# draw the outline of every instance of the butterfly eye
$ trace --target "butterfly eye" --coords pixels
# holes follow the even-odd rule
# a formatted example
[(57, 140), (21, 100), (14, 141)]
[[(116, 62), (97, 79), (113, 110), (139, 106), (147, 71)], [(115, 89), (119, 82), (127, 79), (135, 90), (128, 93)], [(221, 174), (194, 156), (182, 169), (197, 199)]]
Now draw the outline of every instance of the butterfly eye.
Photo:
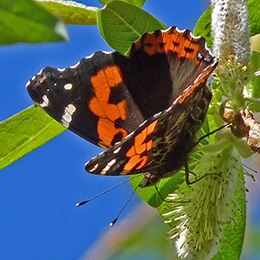
[(144, 173), (144, 175), (143, 179), (139, 185), (139, 187), (143, 188), (146, 187), (152, 186), (154, 185), (161, 179), (160, 176), (159, 176), (155, 174), (148, 173)]

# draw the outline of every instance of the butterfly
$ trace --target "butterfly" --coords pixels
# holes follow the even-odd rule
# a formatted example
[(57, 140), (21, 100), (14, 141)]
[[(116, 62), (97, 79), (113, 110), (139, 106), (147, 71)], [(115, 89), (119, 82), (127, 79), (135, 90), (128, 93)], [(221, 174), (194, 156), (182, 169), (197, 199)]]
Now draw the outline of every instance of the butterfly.
[(42, 70), (27, 83), (27, 89), (33, 101), (52, 117), (66, 127), (88, 141), (105, 149), (103, 153), (86, 163), (85, 167), (86, 171), (93, 174), (117, 176), (122, 175), (143, 174), (143, 179), (139, 186), (144, 187), (156, 184), (160, 179), (172, 176), (187, 164), (190, 154), (196, 143), (196, 134), (204, 121), (212, 95), (207, 85), (207, 80), (218, 64), (217, 60), (206, 46), (204, 37), (194, 37), (189, 30), (180, 30), (176, 27), (171, 27), (166, 30), (144, 34), (137, 42), (133, 44), (128, 54), (125, 56), (117, 52), (97, 52), (79, 61), (76, 65), (63, 69), (47, 67)]

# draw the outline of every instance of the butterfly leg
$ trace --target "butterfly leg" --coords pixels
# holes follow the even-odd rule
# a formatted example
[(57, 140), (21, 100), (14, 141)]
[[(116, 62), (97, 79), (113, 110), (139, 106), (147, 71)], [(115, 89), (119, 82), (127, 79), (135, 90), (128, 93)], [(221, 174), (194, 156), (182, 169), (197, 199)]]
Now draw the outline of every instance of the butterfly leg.
[(164, 197), (163, 199), (163, 196), (160, 192), (157, 186), (156, 187), (156, 183), (154, 186), (159, 196), (163, 202), (171, 203), (174, 201), (168, 200), (167, 201)]
[(190, 186), (191, 182), (189, 180), (189, 175), (190, 173), (189, 168), (187, 163), (185, 163), (185, 180), (187, 185)]
[(230, 122), (220, 127), (205, 135), (199, 138), (199, 140), (195, 143), (193, 147), (194, 147), (200, 143), (200, 141), (213, 134), (216, 132), (217, 132), (222, 129), (232, 124), (233, 122), (234, 121)]
[(197, 179), (195, 179), (195, 180), (191, 182), (189, 179), (189, 174), (191, 173), (196, 176), (197, 175), (192, 172), (188, 170), (190, 169), (189, 168), (187, 162), (185, 165), (185, 173), (186, 177), (185, 179), (188, 186), (190, 186), (190, 185), (195, 183), (208, 176), (216, 175), (220, 177), (221, 175), (221, 173), (209, 173), (205, 174)]
[(198, 176), (193, 172), (189, 170), (189, 173), (196, 177)]

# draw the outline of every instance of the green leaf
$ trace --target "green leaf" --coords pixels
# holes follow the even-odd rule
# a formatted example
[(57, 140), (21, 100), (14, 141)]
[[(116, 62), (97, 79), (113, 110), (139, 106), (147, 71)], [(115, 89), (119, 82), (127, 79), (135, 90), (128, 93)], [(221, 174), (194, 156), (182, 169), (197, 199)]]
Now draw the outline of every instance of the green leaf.
[(248, 3), (249, 22), (250, 24), (250, 36), (253, 36), (260, 33), (260, 1), (258, 0), (249, 0)]
[(169, 178), (162, 179), (156, 186), (160, 193), (160, 195), (154, 186), (142, 188), (137, 188), (144, 177), (142, 175), (137, 177), (136, 176), (132, 177), (131, 178), (130, 182), (133, 187), (138, 195), (140, 197), (147, 203), (151, 206), (156, 208), (160, 206), (163, 202), (161, 196), (165, 199), (169, 193), (173, 193), (175, 190), (184, 180), (183, 178), (184, 174), (183, 172), (180, 172)]
[[(211, 36), (211, 19), (212, 9), (210, 6), (202, 15), (199, 19), (194, 29), (194, 35), (199, 36), (197, 35), (202, 36), (206, 39), (208, 47), (211, 47), (213, 44), (213, 40)], [(250, 0), (252, 1), (248, 1), (249, 24), (250, 24), (250, 36), (253, 36), (260, 33), (260, 22), (259, 24), (260, 18), (260, 1), (258, 0)]]
[(72, 25), (93, 25), (97, 24), (96, 17), (96, 13), (98, 9), (99, 8), (93, 7), (89, 7), (83, 4), (82, 4), (72, 1), (51, 0), (37, 0), (37, 2), (47, 9), (51, 11), (57, 15), (62, 19), (65, 24)]
[(60, 20), (38, 5), (38, 4), (31, 0), (14, 0), (10, 1), (4, 0), (0, 0), (0, 44), (11, 44), (20, 42), (35, 43), (41, 42), (54, 41), (67, 40), (68, 38), (67, 32), (64, 25)]
[(65, 131), (66, 129), (50, 117), (43, 111), (39, 107), (35, 106), (31, 106), (18, 114), (0, 123), (0, 169), (1, 169), (7, 166), (50, 140)]
[[(147, 0), (120, 0), (122, 1), (136, 6), (141, 7), (143, 6), (146, 1)], [(99, 0), (99, 2), (103, 4), (104, 5), (105, 5), (111, 2), (112, 1), (114, 0)]]
[(258, 52), (253, 51), (251, 57), (251, 70), (250, 81), (246, 84), (246, 88), (249, 94), (250, 99), (249, 97), (248, 99), (249, 103), (248, 105), (249, 109), (253, 111), (254, 112), (260, 112), (260, 100), (259, 102), (260, 94), (260, 53)]
[(112, 48), (119, 52), (124, 54), (128, 52), (133, 42), (137, 41), (144, 33), (149, 32), (153, 32), (159, 29), (164, 29), (167, 27), (150, 14), (135, 6), (124, 2), (118, 1), (111, 1), (105, 8), (98, 11), (98, 23), (99, 29), (103, 37)]
[[(232, 224), (227, 225), (224, 231), (224, 235), (225, 239), (223, 239), (220, 246), (221, 250), (221, 253), (219, 253), (212, 259), (214, 260), (237, 259), (239, 259), (241, 254), (244, 238), (245, 227), (246, 221), (246, 208), (245, 191), (241, 189), (238, 191), (236, 191), (236, 199), (239, 206), (240, 210), (237, 209), (234, 213), (234, 219), (235, 223), (234, 223), (233, 227)], [(241, 168), (239, 173), (240, 177), (244, 182), (244, 176), (243, 169)]]
[(256, 98), (260, 98), (260, 53), (256, 52), (252, 52), (251, 61), (252, 65), (251, 63), (252, 68), (251, 66), (252, 75), (251, 78), (250, 83), (252, 87), (252, 97)]
[(197, 23), (194, 29), (194, 35), (197, 36), (201, 36), (205, 38), (207, 42), (207, 46), (210, 47), (213, 45), (213, 39), (211, 36), (211, 19), (212, 9), (210, 6), (202, 15), (197, 22)]

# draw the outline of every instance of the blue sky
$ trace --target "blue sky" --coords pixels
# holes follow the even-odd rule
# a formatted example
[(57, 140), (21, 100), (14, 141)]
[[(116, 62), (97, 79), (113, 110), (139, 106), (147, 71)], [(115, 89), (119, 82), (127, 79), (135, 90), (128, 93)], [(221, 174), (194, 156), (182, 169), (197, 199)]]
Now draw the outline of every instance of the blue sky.
[[(80, 259), (91, 246), (95, 243), (108, 227), (132, 191), (130, 184), (125, 184), (117, 189), (81, 208), (76, 208), (74, 203), (88, 198), (108, 188), (124, 179), (123, 177), (94, 176), (86, 173), (84, 169), (84, 163), (99, 153), (101, 149), (93, 146), (71, 132), (66, 132), (13, 164), (2, 170), (0, 177), (0, 259), (7, 260), (15, 259), (24, 260), (55, 260), (59, 259), (66, 260)], [(19, 44), (0, 48), (0, 84), (1, 90), (0, 101), (0, 121), (4, 120), (33, 104), (25, 88), (26, 82), (43, 68), (48, 65), (61, 68), (76, 64), (81, 58), (99, 50), (111, 50), (101, 37), (96, 26), (68, 26), (70, 42), (35, 44)], [(164, 1), (148, 0), (143, 8), (164, 22), (167, 26), (176, 25), (181, 29), (188, 28), (192, 30), (197, 20), (207, 7), (207, 1), (191, 0), (178, 1), (174, 0)], [(141, 201), (136, 195), (122, 215), (122, 219)], [(91, 6), (96, 6), (99, 1), (80, 1)], [(257, 223), (257, 219), (253, 213), (248, 214), (251, 220)], [(260, 196), (259, 192), (249, 196), (256, 198)], [(249, 181), (251, 186), (257, 187), (256, 183)]]

